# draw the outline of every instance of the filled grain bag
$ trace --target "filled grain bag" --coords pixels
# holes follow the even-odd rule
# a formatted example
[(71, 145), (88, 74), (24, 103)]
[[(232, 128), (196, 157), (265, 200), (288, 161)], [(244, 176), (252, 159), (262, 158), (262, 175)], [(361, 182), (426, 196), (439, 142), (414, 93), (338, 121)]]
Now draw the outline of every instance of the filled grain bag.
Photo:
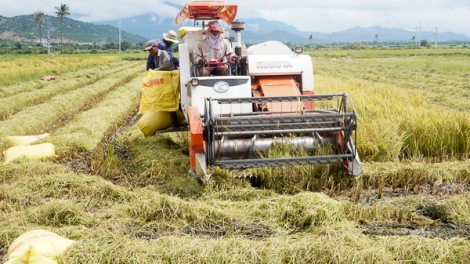
[(29, 136), (8, 136), (6, 139), (6, 141), (9, 147), (20, 146), (27, 146), (34, 142), (45, 138), (49, 136), (49, 133), (45, 133), (45, 134)]
[(8, 261), (4, 264), (57, 264), (57, 257), (62, 256), (75, 241), (67, 239), (56, 234), (45, 230), (35, 230), (23, 234), (14, 240), (9, 249), (7, 255)]
[(179, 72), (178, 70), (172, 71), (159, 71), (149, 70), (144, 77), (142, 88), (142, 96), (139, 109), (139, 114), (144, 114), (149, 112), (172, 111), (176, 111), (179, 107), (180, 85)]
[[(170, 116), (168, 112), (148, 112), (143, 115), (139, 121), (138, 125), (144, 137), (145, 138), (154, 135), (156, 131), (165, 129), (171, 126), (172, 122)], [(181, 127), (187, 124), (183, 113), (178, 110), (177, 113), (178, 123)]]
[(42, 160), (52, 157), (54, 157), (55, 153), (55, 148), (53, 144), (49, 143), (45, 143), (36, 145), (28, 146), (18, 146), (12, 147), (3, 152), (5, 157), (5, 161), (4, 164), (7, 164), (14, 160), (23, 156), (29, 159)]

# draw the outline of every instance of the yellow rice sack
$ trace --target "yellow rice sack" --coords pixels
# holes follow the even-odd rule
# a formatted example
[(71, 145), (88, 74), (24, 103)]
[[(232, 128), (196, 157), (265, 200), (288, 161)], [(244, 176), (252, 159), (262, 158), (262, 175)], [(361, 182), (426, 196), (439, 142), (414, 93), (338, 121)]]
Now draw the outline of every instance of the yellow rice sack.
[[(170, 114), (167, 112), (148, 112), (143, 115), (139, 121), (138, 125), (144, 137), (145, 138), (151, 136), (155, 134), (157, 130), (162, 130), (167, 128), (171, 126), (172, 122), (171, 121)], [(178, 110), (177, 113), (178, 122), (180, 126), (186, 125), (187, 123), (184, 116), (182, 112)]]
[(45, 138), (49, 136), (49, 133), (45, 133), (45, 134), (29, 136), (8, 136), (6, 139), (6, 141), (9, 147), (20, 146), (27, 146), (34, 142)]
[(139, 110), (139, 114), (144, 114), (149, 112), (166, 111), (174, 111), (178, 110), (179, 106), (180, 87), (179, 70), (171, 71), (157, 71), (149, 70), (144, 77), (142, 88), (142, 96)]
[(53, 144), (49, 143), (44, 143), (36, 145), (28, 146), (18, 146), (12, 147), (3, 152), (5, 157), (5, 161), (4, 164), (7, 164), (16, 159), (22, 156), (24, 156), (29, 159), (43, 160), (47, 158), (54, 157), (55, 153), (55, 148)]
[(4, 264), (57, 264), (57, 258), (65, 252), (75, 241), (67, 239), (56, 234), (45, 230), (35, 230), (23, 234), (13, 241), (7, 253), (8, 261)]

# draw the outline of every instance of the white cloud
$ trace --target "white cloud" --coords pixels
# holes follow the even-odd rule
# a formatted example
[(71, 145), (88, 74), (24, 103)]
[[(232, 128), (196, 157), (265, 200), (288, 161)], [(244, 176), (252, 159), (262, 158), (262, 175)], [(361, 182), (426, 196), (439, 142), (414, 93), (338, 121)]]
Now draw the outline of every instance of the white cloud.
[[(333, 1), (315, 0), (298, 0), (294, 1), (276, 0), (226, 0), (238, 4), (238, 18), (242, 19), (259, 17), (269, 20), (277, 20), (295, 26), (298, 30), (307, 31), (332, 32), (357, 26), (366, 27), (377, 26), (397, 28), (413, 29), (421, 24), (425, 30), (433, 30), (436, 26), (441, 31), (451, 31), (470, 35), (470, 28), (466, 22), (470, 16), (470, 0), (402, 0), (388, 1), (366, 0), (337, 0)], [(123, 18), (128, 18), (145, 14), (152, 14), (156, 21), (166, 18), (174, 18), (180, 10), (163, 0), (141, 0), (137, 1), (121, 0), (116, 0), (112, 2), (100, 0), (76, 0), (67, 4), (70, 8), (70, 12), (78, 15), (80, 20), (87, 22), (99, 22)], [(19, 15), (32, 14), (39, 10), (49, 15), (55, 15), (55, 6), (59, 6), (64, 0), (22, 0), (2, 0), (0, 15), (9, 17)], [(173, 4), (183, 5), (190, 0), (167, 0)]]

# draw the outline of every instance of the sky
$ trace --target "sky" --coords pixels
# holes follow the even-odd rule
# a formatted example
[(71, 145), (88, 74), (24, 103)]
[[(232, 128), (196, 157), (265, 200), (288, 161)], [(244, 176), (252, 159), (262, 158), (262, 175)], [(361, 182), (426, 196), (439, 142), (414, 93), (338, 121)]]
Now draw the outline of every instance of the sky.
[[(248, 18), (260, 18), (279, 21), (292, 25), (301, 31), (313, 31), (329, 33), (356, 27), (370, 27), (379, 26), (387, 28), (399, 28), (414, 31), (421, 26), (423, 31), (435, 31), (436, 26), (439, 32), (451, 32), (460, 33), (470, 36), (470, 0), (335, 0), (331, 1), (319, 0), (297, 0), (293, 1), (279, 0), (235, 0), (230, 2), (238, 5), (237, 19), (242, 20)], [(149, 13), (154, 14), (156, 18), (175, 18), (179, 10), (175, 5), (181, 6), (190, 1), (180, 0), (116, 0), (112, 1), (94, 0), (21, 0), (0, 0), (0, 16), (10, 17), (20, 15), (28, 15), (40, 10), (49, 15), (55, 15), (55, 7), (65, 4), (69, 6), (72, 18), (86, 22), (100, 22), (124, 18), (128, 18)]]

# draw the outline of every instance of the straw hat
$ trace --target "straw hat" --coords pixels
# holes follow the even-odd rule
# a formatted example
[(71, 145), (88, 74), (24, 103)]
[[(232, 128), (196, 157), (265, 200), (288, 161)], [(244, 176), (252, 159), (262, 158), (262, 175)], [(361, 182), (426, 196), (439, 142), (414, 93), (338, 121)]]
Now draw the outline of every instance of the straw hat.
[(179, 42), (177, 39), (177, 35), (175, 31), (171, 30), (169, 30), (168, 33), (163, 33), (163, 39), (170, 42), (178, 44)]

